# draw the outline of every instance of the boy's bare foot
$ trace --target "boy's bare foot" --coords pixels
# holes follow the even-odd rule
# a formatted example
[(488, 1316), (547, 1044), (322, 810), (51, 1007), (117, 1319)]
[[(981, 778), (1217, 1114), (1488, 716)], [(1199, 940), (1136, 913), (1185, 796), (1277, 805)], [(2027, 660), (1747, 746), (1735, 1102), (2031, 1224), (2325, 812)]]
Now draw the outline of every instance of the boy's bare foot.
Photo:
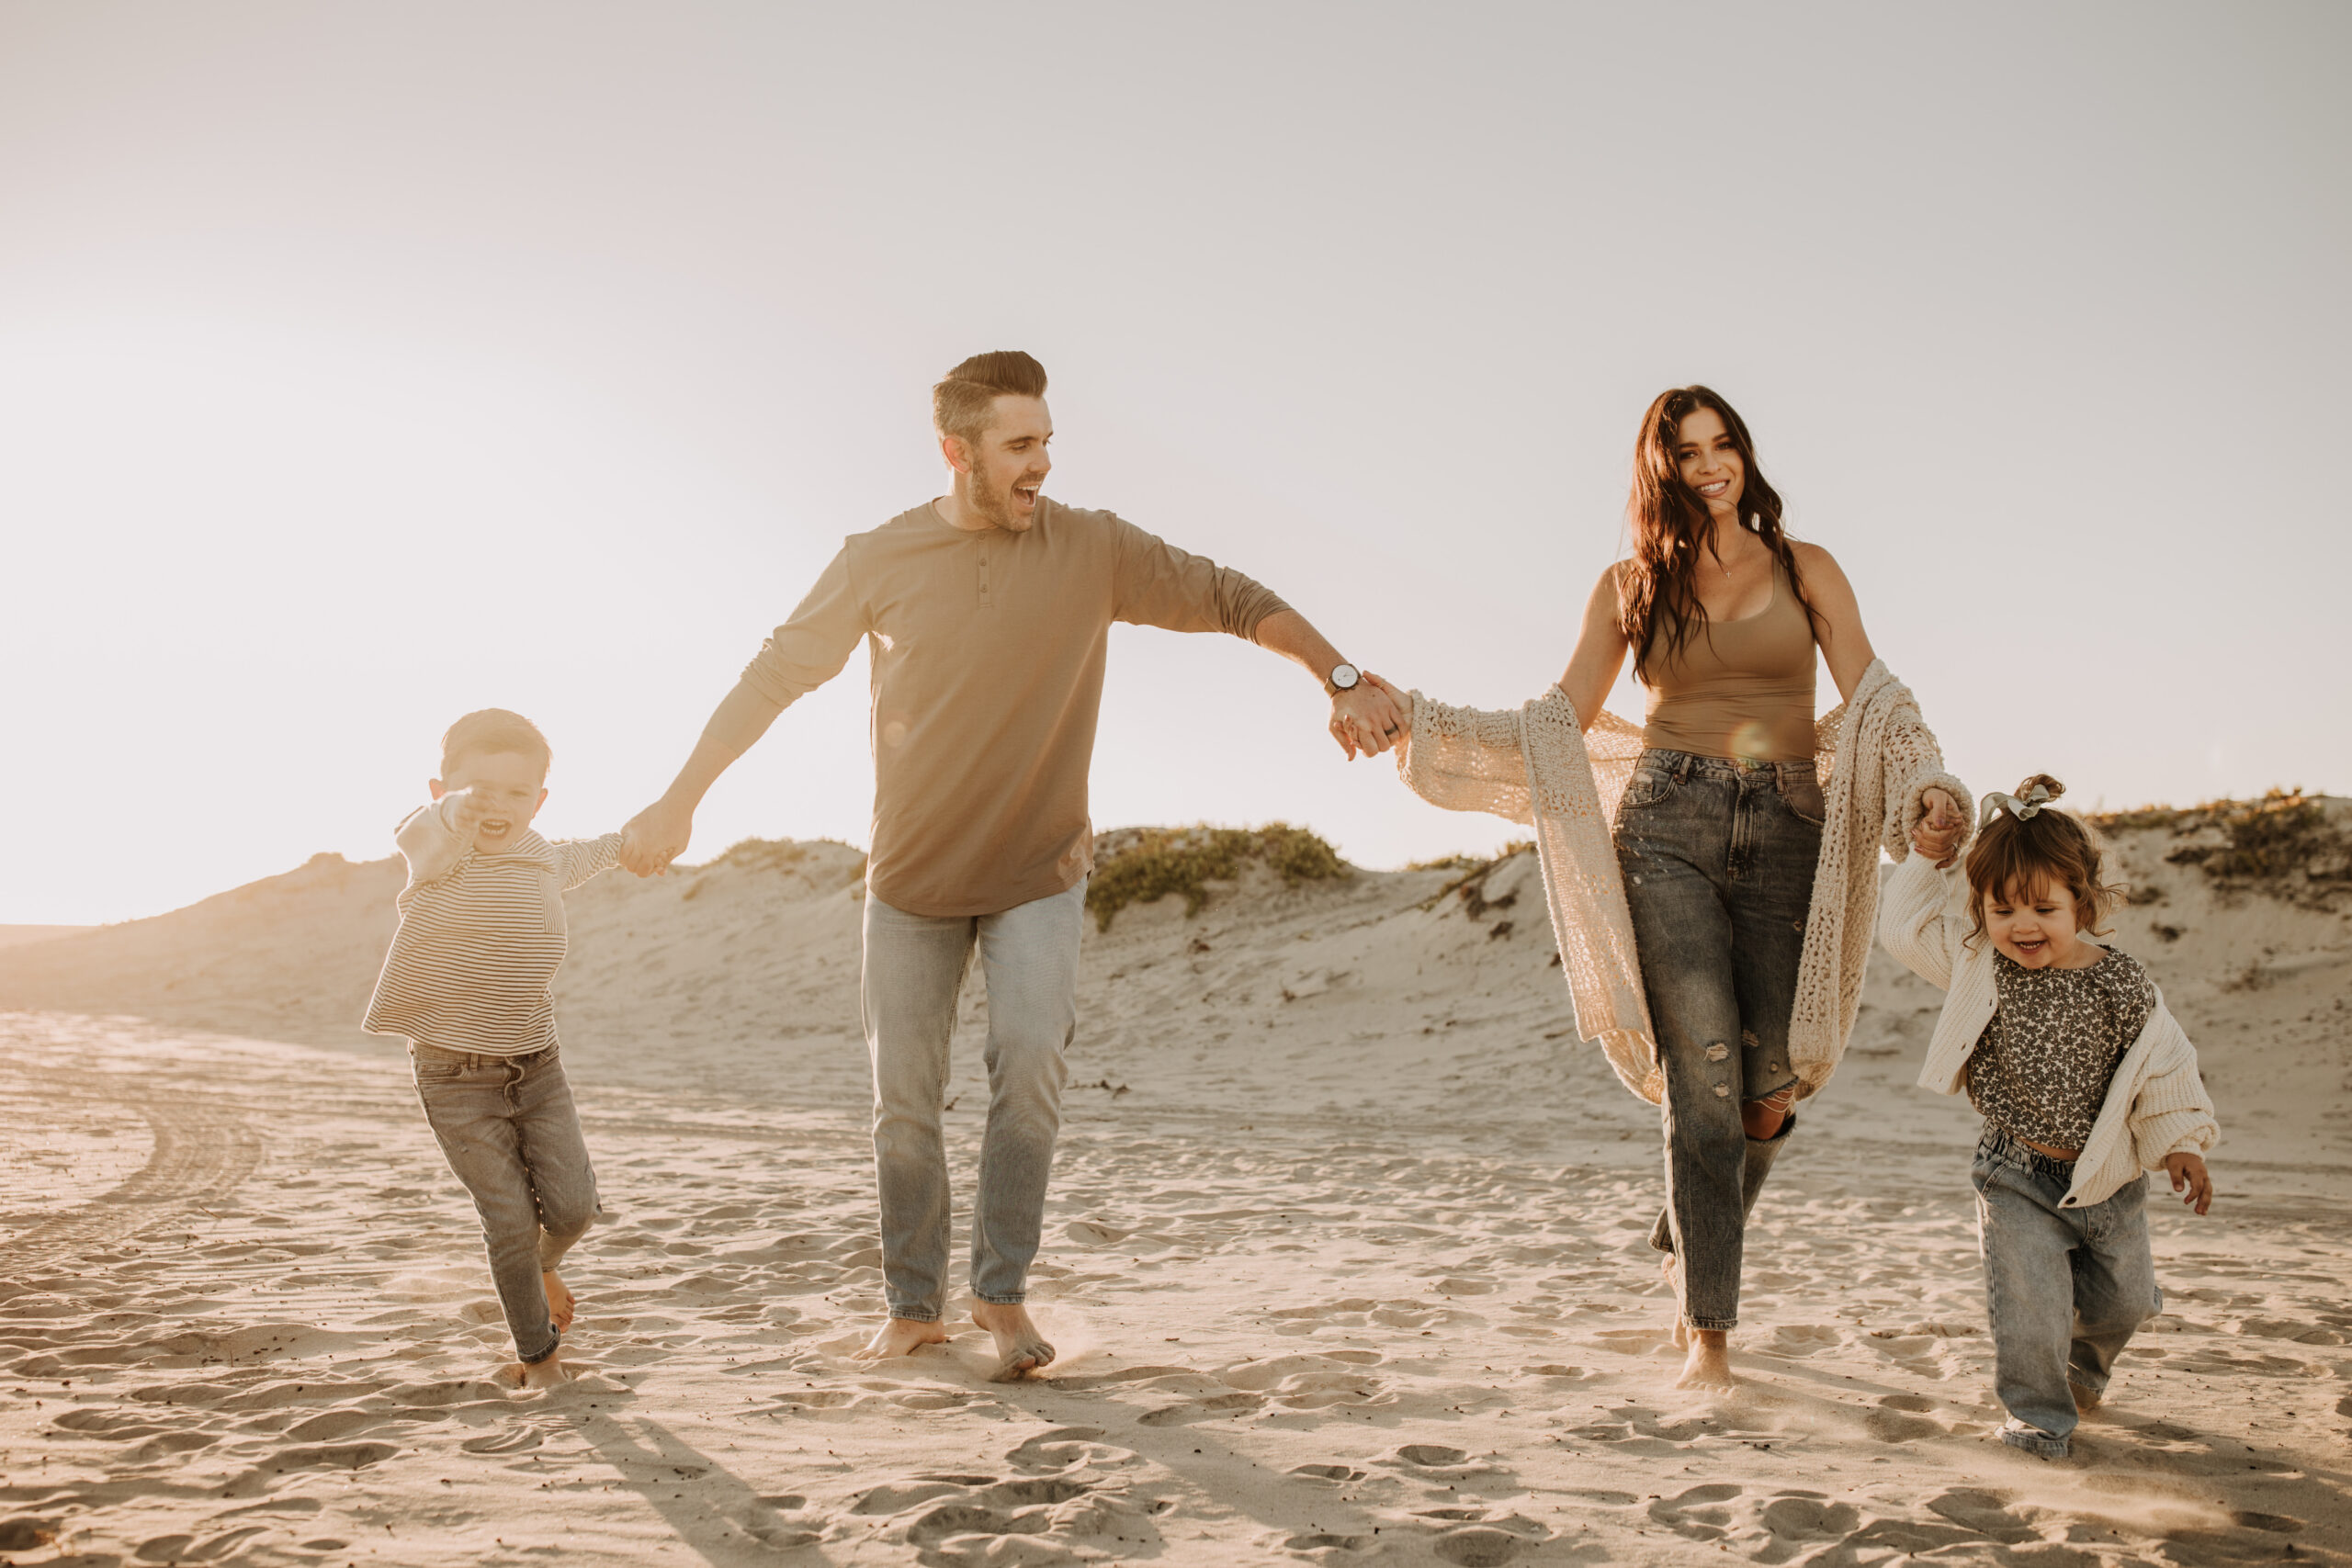
[(1736, 1385), (1728, 1359), (1727, 1335), (1724, 1331), (1694, 1330), (1689, 1334), (1690, 1341), (1686, 1364), (1677, 1382), (1679, 1388), (1727, 1390)]
[(2098, 1408), (2103, 1399), (2103, 1393), (2070, 1381), (2069, 1387), (2078, 1415), (2088, 1416)]
[(894, 1318), (888, 1318), (865, 1348), (853, 1353), (853, 1359), (866, 1360), (896, 1359), (912, 1354), (922, 1346), (946, 1342), (949, 1337), (943, 1325), (935, 1321)]
[(543, 1271), (543, 1283), (552, 1322), (559, 1331), (569, 1330), (576, 1314), (576, 1300), (556, 1270)]
[(1023, 1305), (976, 1302), (973, 1310), (973, 1322), (992, 1333), (1000, 1363), (990, 1381), (1005, 1382), (1017, 1381), (1029, 1372), (1044, 1368), (1055, 1359), (1056, 1350), (1038, 1330)]

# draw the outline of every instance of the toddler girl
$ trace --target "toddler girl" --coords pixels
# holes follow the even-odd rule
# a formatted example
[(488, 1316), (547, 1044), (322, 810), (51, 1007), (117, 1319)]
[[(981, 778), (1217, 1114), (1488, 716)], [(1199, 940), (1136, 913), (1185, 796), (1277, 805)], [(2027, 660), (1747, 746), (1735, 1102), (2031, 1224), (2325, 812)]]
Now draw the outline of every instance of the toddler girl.
[(1895, 957), (1948, 993), (1919, 1082), (1944, 1094), (1965, 1089), (1985, 1122), (1973, 1162), (1997, 1394), (2009, 1415), (2001, 1441), (2047, 1458), (2065, 1458), (2078, 1416), (2099, 1404), (2119, 1353), (2141, 1323), (2160, 1310), (2144, 1213), (2144, 1169), (2162, 1168), (2199, 1216), (2213, 1195), (2202, 1156), (2219, 1134), (2191, 1045), (2138, 962), (2092, 941), (2120, 891), (2107, 882), (2099, 841), (2088, 825), (2052, 805), (2064, 786), (2035, 774), (2013, 795), (1989, 795), (1963, 871), (1917, 852), (1892, 872), (1880, 920), (1880, 940)]

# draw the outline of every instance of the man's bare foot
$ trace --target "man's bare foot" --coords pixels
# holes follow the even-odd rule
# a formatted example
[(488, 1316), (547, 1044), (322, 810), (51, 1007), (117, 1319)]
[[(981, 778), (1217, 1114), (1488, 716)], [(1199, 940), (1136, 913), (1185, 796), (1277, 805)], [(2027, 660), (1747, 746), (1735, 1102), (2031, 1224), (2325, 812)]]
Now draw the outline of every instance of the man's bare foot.
[(939, 1322), (897, 1318), (888, 1318), (864, 1348), (853, 1353), (853, 1359), (869, 1360), (895, 1359), (910, 1355), (924, 1345), (945, 1343), (950, 1337)]
[(973, 1310), (973, 1322), (992, 1334), (1000, 1364), (989, 1381), (1002, 1382), (1013, 1382), (1053, 1362), (1057, 1354), (1053, 1346), (1045, 1339), (1022, 1305), (976, 1302)]
[(2069, 1387), (2078, 1415), (2087, 1416), (2098, 1410), (2103, 1400), (2103, 1393), (2070, 1381)]
[(496, 1376), (496, 1381), (508, 1386), (530, 1390), (544, 1390), (561, 1386), (571, 1381), (573, 1375), (563, 1363), (560, 1351), (536, 1362), (511, 1362), (502, 1367)]
[(543, 1274), (543, 1283), (552, 1322), (559, 1331), (570, 1329), (576, 1314), (575, 1299), (556, 1270), (545, 1270)]
[(1679, 1388), (1730, 1389), (1736, 1385), (1728, 1358), (1727, 1336), (1724, 1331), (1694, 1330), (1689, 1334), (1690, 1341), (1685, 1367), (1676, 1383)]

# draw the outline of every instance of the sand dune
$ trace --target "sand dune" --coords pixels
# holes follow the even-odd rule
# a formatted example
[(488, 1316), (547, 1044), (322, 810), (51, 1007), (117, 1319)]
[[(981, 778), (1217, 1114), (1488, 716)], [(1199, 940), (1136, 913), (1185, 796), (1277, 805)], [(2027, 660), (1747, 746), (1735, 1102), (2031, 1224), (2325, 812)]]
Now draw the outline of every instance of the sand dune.
[[(1937, 995), (1881, 963), (1849, 1060), (1804, 1122), (1758, 1213), (1734, 1398), (1677, 1393), (1666, 1296), (1643, 1235), (1659, 1201), (1656, 1121), (1571, 1034), (1532, 860), (1285, 886), (1255, 867), (1189, 920), (1178, 898), (1126, 910), (1088, 942), (1080, 1038), (1035, 1310), (1066, 1352), (1050, 1380), (991, 1386), (974, 1331), (940, 1352), (878, 1366), (850, 1362), (879, 1296), (855, 998), (858, 854), (839, 845), (752, 845), (671, 879), (604, 878), (575, 895), (563, 1033), (610, 1213), (577, 1254), (579, 1382), (529, 1395), (487, 1382), (503, 1339), (468, 1209), (415, 1111), (398, 1049), (353, 1029), (390, 928), (396, 867), (330, 859), (171, 915), (0, 953), (0, 1559), (41, 1562), (2038, 1562), (2351, 1561), (2352, 1134), (2344, 1130), (2352, 945), (2340, 869), (2323, 856), (2256, 874), (2192, 857), (2227, 833), (2191, 820), (2119, 836), (2143, 903), (2119, 923), (2198, 1039), (2222, 1117), (2222, 1202), (2205, 1222), (2152, 1204), (2168, 1311), (2126, 1356), (2111, 1404), (2065, 1465), (1998, 1447), (1966, 1168), (1966, 1109), (1910, 1089)], [(983, 1084), (972, 1033), (960, 1039), (950, 1138), (967, 1190)]]

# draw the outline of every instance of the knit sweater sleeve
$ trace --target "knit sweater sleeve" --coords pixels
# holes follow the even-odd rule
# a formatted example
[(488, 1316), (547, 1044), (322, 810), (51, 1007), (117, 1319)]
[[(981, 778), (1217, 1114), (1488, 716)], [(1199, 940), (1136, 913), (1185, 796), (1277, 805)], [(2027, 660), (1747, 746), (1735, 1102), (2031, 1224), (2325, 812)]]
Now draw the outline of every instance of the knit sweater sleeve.
[(1955, 964), (1954, 953), (1962, 932), (1958, 916), (1960, 889), (1963, 880), (1957, 864), (1940, 871), (1922, 857), (1910, 856), (1894, 867), (1886, 883), (1878, 926), (1879, 940), (1887, 952), (1914, 972), (1943, 990), (1951, 989)]
[(2131, 1108), (2130, 1127), (2133, 1154), (2143, 1169), (2161, 1168), (2165, 1155), (2185, 1152), (2202, 1154), (2218, 1143), (2219, 1130), (2213, 1106), (2200, 1078), (2194, 1048), (2161, 1000), (2150, 1026), (2165, 1030), (2167, 1043), (2142, 1084)]
[(1406, 736), (1395, 753), (1400, 779), (1420, 797), (1446, 810), (1486, 812), (1523, 825), (1533, 821), (1533, 799), (1521, 745), (1521, 714), (1512, 710), (1480, 710), (1436, 702), (1417, 691), (1409, 694), (1410, 711)]
[(1905, 703), (1884, 734), (1887, 815), (1883, 827), (1883, 846), (1898, 863), (1908, 857), (1911, 834), (1930, 813), (1925, 795), (1933, 787), (1945, 790), (1960, 807), (1967, 825), (1961, 846), (1963, 851), (1974, 831), (1970, 808), (1973, 798), (1966, 785), (1945, 768), (1939, 742), (1920, 715), (1916, 703), (1906, 691)]

